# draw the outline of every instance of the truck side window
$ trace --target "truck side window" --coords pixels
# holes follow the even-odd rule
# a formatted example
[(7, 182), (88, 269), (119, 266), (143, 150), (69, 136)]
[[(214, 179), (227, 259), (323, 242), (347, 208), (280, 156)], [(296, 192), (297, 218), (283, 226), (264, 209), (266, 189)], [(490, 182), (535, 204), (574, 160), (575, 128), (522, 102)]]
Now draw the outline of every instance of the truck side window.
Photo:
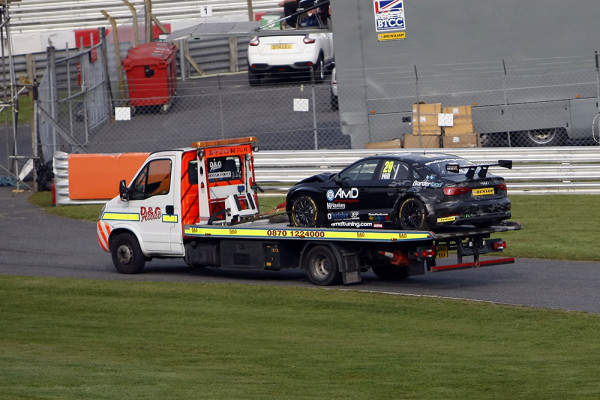
[(171, 160), (165, 159), (163, 160), (155, 160), (150, 162), (142, 169), (137, 177), (136, 177), (132, 186), (132, 200), (142, 200), (157, 195), (164, 195), (169, 193), (171, 180)]

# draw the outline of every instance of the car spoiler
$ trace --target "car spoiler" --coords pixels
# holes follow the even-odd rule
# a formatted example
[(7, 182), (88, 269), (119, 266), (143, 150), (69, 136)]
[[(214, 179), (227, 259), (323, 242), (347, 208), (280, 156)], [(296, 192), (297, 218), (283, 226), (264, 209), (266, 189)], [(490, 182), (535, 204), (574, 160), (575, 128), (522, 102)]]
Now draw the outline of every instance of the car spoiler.
[(485, 164), (475, 165), (461, 166), (458, 164), (446, 164), (446, 171), (450, 172), (459, 173), (461, 169), (468, 169), (467, 173), (465, 174), (468, 179), (473, 179), (476, 169), (480, 168), (478, 174), (479, 178), (486, 178), (489, 167), (495, 166), (499, 166), (505, 168), (512, 169), (512, 160), (498, 160), (498, 163), (492, 164)]

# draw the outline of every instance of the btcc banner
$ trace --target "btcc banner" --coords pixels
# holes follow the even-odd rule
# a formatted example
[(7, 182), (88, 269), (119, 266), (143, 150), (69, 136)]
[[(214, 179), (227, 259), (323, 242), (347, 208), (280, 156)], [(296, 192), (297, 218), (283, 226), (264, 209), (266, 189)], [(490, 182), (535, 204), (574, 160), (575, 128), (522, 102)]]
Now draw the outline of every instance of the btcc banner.
[(379, 41), (405, 39), (405, 20), (403, 0), (374, 0), (374, 8), (375, 26)]

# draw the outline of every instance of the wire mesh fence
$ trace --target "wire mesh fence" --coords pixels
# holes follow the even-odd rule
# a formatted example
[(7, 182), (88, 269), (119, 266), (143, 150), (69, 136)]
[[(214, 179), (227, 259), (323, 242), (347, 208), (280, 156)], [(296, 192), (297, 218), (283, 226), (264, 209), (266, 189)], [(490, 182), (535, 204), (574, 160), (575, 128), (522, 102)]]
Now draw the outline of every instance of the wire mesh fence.
[[(284, 73), (265, 76), (257, 86), (248, 80), (246, 52), (249, 36), (191, 41), (174, 50), (172, 61), (174, 70), (163, 75), (168, 66), (153, 61), (141, 66), (140, 80), (134, 82), (134, 73), (126, 70), (120, 87), (113, 48), (84, 49), (56, 56), (57, 64), (47, 69), (40, 91), (55, 95), (39, 95), (38, 104), (41, 111), (39, 145), (45, 149), (43, 157), (48, 162), (53, 151), (103, 153), (149, 151), (185, 147), (198, 140), (256, 135), (263, 150), (357, 149), (371, 147), (437, 148), (570, 145), (598, 145), (598, 111), (599, 87), (597, 55), (585, 55), (580, 57), (498, 61), (338, 72), (335, 99), (330, 70), (321, 84), (309, 73), (296, 74)], [(124, 60), (132, 44), (128, 42), (119, 49)], [(188, 46), (191, 61), (182, 56), (181, 50)], [(192, 60), (201, 70), (191, 67)]]

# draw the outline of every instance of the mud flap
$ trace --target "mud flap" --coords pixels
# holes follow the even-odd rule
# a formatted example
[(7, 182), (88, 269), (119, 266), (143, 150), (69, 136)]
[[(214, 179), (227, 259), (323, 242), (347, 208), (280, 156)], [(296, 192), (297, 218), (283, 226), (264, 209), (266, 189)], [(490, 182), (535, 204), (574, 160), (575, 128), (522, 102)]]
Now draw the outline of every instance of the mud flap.
[(360, 263), (358, 255), (354, 252), (352, 252), (338, 246), (338, 251), (335, 253), (338, 255), (339, 267), (340, 271), (342, 275), (343, 282), (345, 285), (350, 284), (361, 283), (361, 276)]

